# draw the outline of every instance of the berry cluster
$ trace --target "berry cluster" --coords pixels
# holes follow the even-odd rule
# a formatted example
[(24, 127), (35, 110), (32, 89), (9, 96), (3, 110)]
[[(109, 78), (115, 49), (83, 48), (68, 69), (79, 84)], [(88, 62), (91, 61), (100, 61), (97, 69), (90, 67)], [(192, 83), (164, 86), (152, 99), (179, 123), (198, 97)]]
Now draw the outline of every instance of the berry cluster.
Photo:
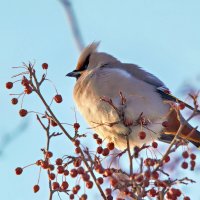
[[(132, 148), (129, 144), (129, 139), (128, 135), (123, 135), (127, 140), (127, 147), (124, 151), (120, 152), (115, 149), (115, 145), (113, 141), (106, 142), (106, 138), (100, 138), (98, 134), (94, 133), (90, 139), (94, 147), (85, 147), (82, 142), (82, 138), (87, 136), (84, 134), (79, 134), (80, 129), (80, 125), (77, 121), (73, 124), (61, 123), (55, 115), (51, 108), (51, 103), (49, 106), (41, 93), (40, 87), (45, 80), (50, 80), (46, 78), (46, 72), (49, 67), (47, 63), (42, 63), (42, 68), (45, 72), (40, 79), (36, 77), (36, 71), (31, 63), (24, 65), (26, 71), (17, 75), (21, 77), (20, 81), (23, 88), (23, 92), (11, 100), (12, 104), (16, 105), (20, 97), (25, 95), (29, 95), (34, 91), (46, 108), (43, 114), (36, 112), (37, 120), (45, 131), (47, 136), (46, 147), (42, 148), (42, 158), (31, 164), (36, 166), (41, 169), (39, 173), (45, 172), (48, 178), (50, 198), (55, 193), (64, 193), (68, 195), (69, 199), (77, 199), (84, 200), (89, 199), (89, 190), (97, 188), (103, 200), (124, 200), (128, 198), (137, 199), (145, 199), (149, 198), (159, 200), (163, 199), (172, 200), (182, 199), (185, 200), (191, 200), (180, 188), (178, 184), (187, 184), (195, 181), (185, 177), (181, 178), (171, 176), (168, 171), (168, 166), (175, 166), (176, 164), (173, 157), (179, 147), (184, 149), (180, 157), (182, 169), (187, 169), (194, 170), (196, 163), (196, 155), (192, 152), (187, 143), (183, 140), (178, 139), (163, 153), (161, 145), (154, 141), (150, 144)], [(67, 138), (74, 146), (74, 153), (54, 158), (55, 153), (50, 150), (51, 139), (61, 135)], [(149, 121), (142, 116), (135, 124), (141, 126), (141, 130), (137, 135), (140, 140), (144, 141), (149, 133), (142, 127), (148, 125)], [(55, 87), (56, 93), (51, 101), (60, 104), (63, 100), (62, 95), (57, 92)], [(21, 175), (28, 166), (22, 167), (17, 167), (15, 170), (16, 175)], [(29, 112), (25, 109), (21, 107), (18, 114), (24, 118)], [(72, 126), (74, 130), (72, 134), (67, 133), (65, 126), (66, 124)], [(33, 191), (36, 193), (39, 191), (41, 186), (38, 181), (33, 187)], [(6, 82), (6, 88), (11, 89), (16, 82)], [(123, 156), (127, 161), (125, 164), (128, 169), (119, 164)], [(126, 105), (126, 98), (120, 93), (122, 100), (122, 106)], [(185, 108), (185, 103), (180, 103), (177, 108), (181, 110)], [(166, 128), (170, 125), (165, 120), (161, 125)], [(112, 101), (104, 99), (107, 102), (116, 109)], [(54, 127), (60, 128), (60, 132), (55, 132)], [(128, 128), (129, 124), (123, 124)]]

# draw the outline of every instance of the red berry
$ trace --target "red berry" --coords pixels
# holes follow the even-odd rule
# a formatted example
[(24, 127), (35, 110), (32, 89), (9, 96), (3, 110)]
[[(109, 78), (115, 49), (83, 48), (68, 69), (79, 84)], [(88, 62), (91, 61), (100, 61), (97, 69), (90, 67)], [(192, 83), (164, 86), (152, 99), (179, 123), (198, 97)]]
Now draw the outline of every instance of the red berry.
[(38, 192), (40, 188), (39, 185), (34, 185), (33, 189), (34, 193), (37, 193)]
[(73, 124), (75, 131), (78, 131), (79, 127), (80, 129), (80, 124), (78, 123), (74, 123), (74, 126)]
[(15, 169), (16, 175), (21, 175), (23, 171), (24, 170), (20, 167), (18, 167)]
[(96, 151), (99, 155), (100, 154), (103, 152), (103, 148), (100, 146), (98, 146)]
[(99, 164), (94, 167), (94, 168), (97, 173), (102, 174), (105, 172), (104, 168)]
[(190, 200), (190, 197), (186, 196), (185, 196), (183, 200)]
[(81, 167), (77, 168), (78, 175), (79, 174), (84, 174), (85, 171), (83, 167)]
[(7, 82), (6, 84), (6, 88), (9, 89), (11, 89), (13, 87), (13, 83), (11, 82)]
[(187, 162), (183, 162), (181, 166), (183, 169), (187, 169), (188, 167), (188, 163)]
[(26, 109), (22, 109), (19, 111), (19, 115), (22, 117), (25, 117), (27, 115), (28, 111)]
[(48, 69), (48, 64), (47, 63), (43, 63), (42, 66), (43, 69), (46, 70)]
[(67, 189), (69, 185), (67, 181), (63, 181), (61, 185), (61, 189), (64, 190), (66, 190)]
[(182, 103), (179, 103), (178, 107), (181, 111), (182, 110), (185, 108), (185, 103), (181, 102)]
[(53, 173), (51, 173), (48, 175), (50, 180), (54, 180), (55, 178), (55, 174)]
[(102, 154), (104, 156), (108, 156), (110, 152), (108, 148), (104, 148)]
[(168, 163), (170, 161), (170, 157), (171, 156), (167, 155), (164, 160), (164, 163)]
[(68, 170), (64, 170), (64, 174), (63, 172), (64, 176), (68, 176), (69, 175), (69, 171)]
[(61, 165), (60, 164), (57, 168), (57, 170), (58, 174), (62, 174), (64, 171), (64, 167)]
[(191, 167), (191, 168), (189, 169), (194, 170), (196, 164), (197, 163), (193, 160), (190, 161)]
[(52, 185), (52, 189), (54, 190), (58, 190), (60, 186), (58, 182), (53, 182)]
[(48, 161), (42, 161), (41, 163), (41, 167), (44, 169), (48, 169), (49, 165)]
[(153, 148), (157, 148), (158, 147), (158, 143), (156, 142), (152, 142), (152, 146)]
[(107, 177), (112, 175), (112, 173), (111, 169), (107, 168), (109, 169), (105, 169), (104, 172), (104, 176)]
[(169, 125), (168, 121), (164, 121), (163, 123), (162, 121), (162, 126), (166, 128), (166, 127), (170, 126)]
[(187, 157), (188, 159), (189, 155), (187, 151), (185, 151), (182, 153), (182, 157), (186, 159)]
[(98, 177), (100, 178), (97, 178), (96, 182), (98, 182), (96, 183), (100, 185), (103, 184), (104, 181), (102, 177)]
[(92, 181), (88, 181), (87, 183), (86, 181), (86, 186), (89, 190), (90, 189), (93, 187), (93, 182)]
[(106, 188), (105, 191), (106, 195), (111, 195), (112, 191), (111, 188)]
[(77, 154), (81, 153), (81, 151), (80, 147), (76, 147), (78, 148), (75, 148), (75, 153)]
[(110, 179), (110, 184), (112, 187), (116, 187), (118, 183), (117, 179), (113, 178)]
[(100, 144), (98, 145), (102, 144), (102, 140), (103, 139), (99, 138), (96, 140), (97, 144)]
[(49, 151), (47, 151), (46, 154), (46, 158), (51, 158), (53, 155), (53, 153)]
[(194, 160), (196, 159), (196, 155), (192, 153), (190, 156), (191, 159)]
[(151, 197), (155, 197), (157, 193), (155, 189), (153, 188), (149, 190), (149, 194)]
[(31, 94), (32, 93), (32, 89), (29, 85), (28, 87), (25, 87), (24, 92), (26, 94)]
[(79, 148), (80, 142), (77, 138), (74, 142), (74, 144), (77, 148), (78, 146)]
[(93, 134), (93, 138), (96, 139), (98, 139), (98, 134), (94, 133), (96, 134)]
[(158, 179), (159, 175), (158, 172), (154, 171), (154, 173), (153, 171), (151, 175), (154, 179)]
[(141, 140), (145, 139), (146, 137), (146, 133), (143, 131), (141, 131), (141, 133), (140, 131), (138, 135)]
[(74, 199), (74, 194), (70, 194), (69, 197), (70, 199)]
[(49, 164), (48, 168), (51, 172), (52, 171), (55, 169), (54, 165), (50, 164)]
[(145, 177), (149, 179), (151, 175), (151, 172), (148, 170), (144, 172)]
[(57, 158), (55, 162), (56, 162), (56, 165), (62, 165), (63, 161), (61, 158)]
[(82, 177), (83, 181), (87, 182), (88, 180), (89, 182), (90, 178), (89, 174), (85, 173), (81, 175), (83, 176)]
[(55, 99), (56, 103), (61, 103), (62, 101), (62, 96), (58, 94), (54, 96), (54, 101)]
[(76, 158), (73, 163), (74, 167), (79, 167), (80, 166), (82, 161), (81, 160), (80, 158)]
[(111, 142), (107, 144), (107, 148), (110, 150), (113, 150), (115, 147), (113, 142)]
[(13, 98), (11, 101), (12, 104), (15, 105), (18, 103), (18, 99), (17, 98)]
[(35, 164), (38, 166), (40, 166), (42, 162), (42, 160), (37, 160)]
[(138, 182), (138, 183), (142, 182), (144, 177), (142, 176), (144, 175), (140, 175), (136, 177), (136, 182)]
[(74, 178), (76, 177), (78, 173), (76, 169), (71, 169), (70, 172), (71, 177)]
[(81, 194), (80, 200), (87, 200), (87, 194), (83, 194), (82, 196)]

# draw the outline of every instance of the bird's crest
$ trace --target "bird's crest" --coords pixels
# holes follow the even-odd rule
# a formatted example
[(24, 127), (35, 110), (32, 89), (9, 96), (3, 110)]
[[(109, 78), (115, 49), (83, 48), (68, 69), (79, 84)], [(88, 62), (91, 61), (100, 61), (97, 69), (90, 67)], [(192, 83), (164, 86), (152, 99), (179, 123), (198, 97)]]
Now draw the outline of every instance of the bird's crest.
[(99, 47), (100, 42), (94, 42), (92, 43), (83, 49), (78, 60), (77, 67), (76, 65), (76, 70), (79, 70), (87, 64), (85, 63), (89, 64), (86, 62), (89, 62), (89, 58), (92, 53), (97, 51), (98, 45)]

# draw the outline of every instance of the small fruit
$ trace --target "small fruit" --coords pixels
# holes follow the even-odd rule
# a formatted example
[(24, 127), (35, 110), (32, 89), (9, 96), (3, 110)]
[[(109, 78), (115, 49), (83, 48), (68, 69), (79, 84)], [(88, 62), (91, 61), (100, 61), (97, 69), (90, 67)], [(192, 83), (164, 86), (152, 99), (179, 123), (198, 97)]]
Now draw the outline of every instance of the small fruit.
[(108, 156), (110, 152), (111, 151), (107, 148), (104, 148), (102, 154), (104, 156)]
[(74, 126), (73, 124), (75, 131), (78, 131), (79, 127), (80, 129), (80, 124), (78, 123), (74, 123)]
[(115, 147), (113, 142), (111, 142), (107, 144), (107, 148), (110, 150), (113, 150)]
[(33, 189), (34, 193), (37, 193), (38, 192), (40, 188), (39, 185), (34, 185)]
[(48, 69), (48, 64), (47, 63), (43, 63), (42, 66), (43, 69), (46, 70)]
[(98, 146), (96, 151), (99, 155), (100, 154), (103, 152), (103, 148), (100, 146)]
[(93, 187), (93, 182), (92, 181), (88, 181), (87, 183), (86, 181), (86, 186), (89, 190), (90, 189)]
[(191, 159), (194, 160), (196, 159), (196, 155), (192, 153), (190, 156)]
[(163, 123), (162, 121), (162, 126), (166, 128), (166, 127), (170, 126), (169, 125), (168, 121), (164, 121)]
[(63, 181), (61, 185), (61, 189), (64, 190), (66, 190), (67, 189), (69, 185), (67, 181)]
[(55, 162), (56, 162), (56, 165), (62, 165), (63, 161), (61, 158), (57, 158)]
[(80, 143), (81, 142), (77, 139), (75, 140), (74, 141), (74, 145), (77, 147), (79, 147)]
[(49, 151), (47, 151), (46, 154), (46, 158), (51, 158), (53, 155), (53, 153)]
[(51, 173), (48, 175), (50, 180), (54, 180), (55, 178), (55, 174), (53, 173)]
[(54, 99), (56, 103), (61, 103), (62, 101), (62, 96), (58, 94), (54, 96)]
[(186, 159), (187, 158), (189, 157), (189, 153), (186, 151), (185, 150), (182, 154), (182, 157)]
[(94, 139), (98, 139), (98, 134), (94, 133), (93, 136)]
[(157, 148), (158, 147), (158, 143), (156, 142), (152, 142), (152, 146), (153, 148)]
[(74, 178), (76, 177), (78, 173), (76, 169), (71, 169), (70, 172), (71, 177)]
[(146, 133), (144, 131), (140, 131), (139, 134), (138, 134), (140, 139), (143, 140), (146, 138)]
[(164, 160), (164, 163), (168, 163), (170, 161), (170, 157), (171, 156), (167, 155)]
[(23, 171), (24, 170), (20, 167), (18, 167), (15, 169), (16, 175), (21, 175)]
[(187, 169), (188, 167), (188, 163), (187, 162), (183, 162), (181, 166), (183, 169)]
[(54, 190), (58, 190), (60, 186), (58, 182), (53, 182), (52, 185), (52, 189)]
[(29, 85), (28, 87), (25, 87), (24, 92), (26, 94), (31, 94), (32, 93), (32, 89)]
[(98, 182), (96, 183), (100, 185), (103, 184), (104, 181), (102, 177), (98, 177), (100, 178), (97, 178), (96, 182)]
[(64, 171), (64, 167), (61, 165), (60, 164), (57, 168), (57, 170), (58, 174), (62, 174)]
[(22, 109), (19, 111), (19, 115), (22, 117), (25, 117), (27, 115), (28, 111), (26, 109)]
[(17, 98), (13, 98), (11, 101), (12, 104), (15, 105), (18, 103), (18, 99)]
[(13, 87), (13, 83), (11, 82), (7, 82), (6, 84), (6, 88), (9, 89), (11, 89)]
[(185, 103), (181, 102), (182, 103), (179, 103), (178, 107), (181, 111), (182, 110), (185, 108)]

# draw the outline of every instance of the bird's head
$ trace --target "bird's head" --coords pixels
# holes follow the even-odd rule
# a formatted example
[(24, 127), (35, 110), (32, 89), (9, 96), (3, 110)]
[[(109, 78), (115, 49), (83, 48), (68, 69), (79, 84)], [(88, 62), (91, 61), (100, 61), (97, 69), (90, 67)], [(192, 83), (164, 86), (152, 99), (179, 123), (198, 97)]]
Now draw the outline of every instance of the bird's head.
[(84, 48), (79, 57), (75, 70), (74, 70), (66, 75), (66, 76), (70, 77), (74, 77), (77, 79), (87, 70), (98, 67), (100, 67), (106, 64), (112, 63), (117, 61), (117, 59), (110, 55), (105, 53), (99, 52), (97, 52), (97, 49), (99, 45), (99, 42), (94, 42)]

